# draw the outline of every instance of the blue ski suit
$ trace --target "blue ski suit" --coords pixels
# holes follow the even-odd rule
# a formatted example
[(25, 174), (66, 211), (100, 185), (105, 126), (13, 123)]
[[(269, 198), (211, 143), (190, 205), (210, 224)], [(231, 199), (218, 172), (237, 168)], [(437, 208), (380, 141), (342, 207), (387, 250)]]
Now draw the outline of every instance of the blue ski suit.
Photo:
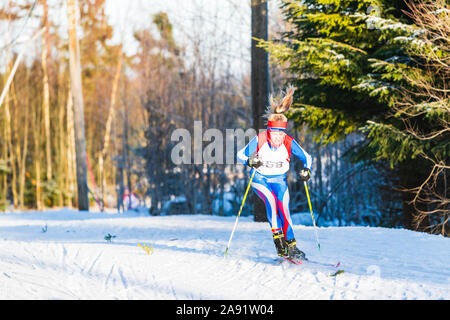
[(292, 154), (299, 158), (303, 163), (304, 168), (311, 169), (312, 158), (293, 138), (286, 134), (283, 142), (277, 149), (270, 144), (267, 131), (263, 131), (256, 136), (242, 149), (237, 154), (237, 158), (243, 165), (248, 165), (248, 160), (250, 155), (256, 152), (262, 161), (263, 165), (257, 168), (252, 168), (251, 173), (256, 170), (251, 186), (258, 196), (264, 201), (268, 220), (273, 232), (283, 231), (286, 240), (292, 240), (294, 236), (290, 214), (289, 199), (289, 192), (286, 177), (286, 173), (288, 172), (290, 159)]

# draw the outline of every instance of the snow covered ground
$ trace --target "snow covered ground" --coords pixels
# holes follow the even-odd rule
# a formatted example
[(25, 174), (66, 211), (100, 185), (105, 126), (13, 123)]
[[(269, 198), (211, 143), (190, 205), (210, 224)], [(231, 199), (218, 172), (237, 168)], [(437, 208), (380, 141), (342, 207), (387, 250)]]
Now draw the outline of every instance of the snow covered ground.
[[(318, 252), (312, 227), (299, 225), (294, 228), (299, 246), (313, 260), (323, 262), (341, 262), (345, 273), (331, 278), (329, 268), (310, 264), (298, 266), (286, 262), (281, 264), (275, 262), (275, 250), (267, 223), (254, 223), (250, 217), (241, 217), (226, 260), (223, 255), (236, 217), (193, 215), (154, 217), (132, 212), (123, 214), (79, 212), (68, 210), (0, 214), (0, 299), (219, 299), (223, 300), (236, 299), (284, 299), (450, 299), (450, 239), (406, 230), (362, 227), (338, 227), (318, 228), (322, 250)], [(110, 243), (104, 239), (107, 234), (115, 236)], [(151, 248), (148, 255), (138, 244)]]

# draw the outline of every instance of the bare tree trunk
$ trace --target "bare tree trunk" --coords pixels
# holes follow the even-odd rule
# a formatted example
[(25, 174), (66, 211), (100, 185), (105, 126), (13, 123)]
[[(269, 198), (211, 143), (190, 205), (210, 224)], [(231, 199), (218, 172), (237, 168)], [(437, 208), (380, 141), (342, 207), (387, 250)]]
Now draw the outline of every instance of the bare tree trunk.
[(59, 110), (58, 111), (58, 138), (55, 145), (58, 145), (58, 151), (57, 162), (58, 164), (57, 169), (58, 171), (56, 180), (57, 182), (59, 192), (58, 193), (58, 206), (64, 206), (64, 177), (68, 175), (66, 164), (67, 164), (67, 159), (66, 161), (67, 153), (63, 151), (65, 151), (65, 146), (64, 139), (68, 137), (65, 135), (64, 126), (64, 104), (60, 102), (58, 105)]
[(99, 170), (101, 182), (101, 190), (102, 208), (102, 212), (104, 208), (105, 191), (106, 183), (106, 178), (104, 172), (104, 160), (109, 147), (111, 131), (112, 124), (115, 116), (115, 104), (117, 92), (118, 85), (120, 77), (122, 64), (122, 48), (120, 48), (116, 71), (113, 82), (113, 85), (111, 93), (110, 104), (106, 126), (104, 141), (103, 147), (100, 153), (99, 160)]
[[(69, 89), (67, 99), (66, 111), (67, 131), (67, 137), (68, 135), (67, 144), (67, 165), (66, 188), (66, 192), (71, 195), (73, 195), (75, 190), (76, 180), (76, 162), (75, 139), (75, 133), (73, 117), (73, 101), (70, 87)], [(71, 206), (73, 205), (73, 201), (79, 199), (75, 194), (75, 199), (69, 196), (66, 203)]]
[(10, 102), (9, 95), (10, 95), (9, 91), (6, 93), (5, 106), (5, 112), (6, 126), (5, 124), (6, 131), (6, 135), (5, 139), (7, 144), (7, 148), (8, 150), (6, 154), (9, 154), (9, 162), (11, 169), (12, 176), (11, 185), (11, 189), (13, 197), (14, 208), (17, 208), (18, 204), (17, 183), (17, 177), (16, 162), (12, 139), (12, 125), (10, 109)]
[(34, 154), (35, 176), (36, 209), (40, 210), (42, 209), (41, 188), (41, 168), (40, 163), (41, 159), (40, 154), (40, 130), (39, 123), (40, 125), (39, 113), (39, 109), (37, 105), (33, 113), (32, 127), (33, 131), (34, 145)]
[[(132, 191), (131, 174), (131, 160), (129, 154), (129, 116), (128, 103), (125, 103), (124, 107), (123, 138), (123, 155), (124, 163), (126, 167), (126, 172), (127, 186), (129, 198), (128, 201), (129, 205), (131, 205), (131, 195)], [(125, 87), (125, 96), (127, 96), (127, 92)], [(125, 208), (125, 210), (129, 210), (129, 206), (128, 208)]]
[[(11, 169), (12, 176), (11, 185), (11, 191), (12, 189), (14, 207), (17, 208), (16, 171), (14, 153), (12, 142), (12, 133), (11, 126), (12, 128), (10, 109), (10, 91), (9, 87), (11, 84), (17, 67), (16, 65), (19, 60), (19, 56), (16, 60), (14, 67), (11, 70), (9, 62), (9, 48), (6, 54), (7, 59), (6, 64), (6, 74), (8, 74), (7, 81), (3, 89), (2, 95), (0, 98), (0, 107), (4, 100), (5, 118), (5, 156), (7, 163)], [(9, 38), (9, 31), (8, 33), (8, 40)]]
[[(5, 171), (2, 175), (2, 182), (1, 180), (2, 186), (2, 194), (0, 198), (0, 200), (5, 201), (5, 203), (7, 199), (8, 183), (8, 175)], [(3, 140), (2, 145), (2, 149), (0, 161), (1, 159), (7, 166), (7, 144)], [(3, 133), (5, 137), (6, 135), (6, 126), (3, 126)], [(5, 121), (2, 121), (2, 126), (4, 122)]]
[(75, 133), (75, 137), (77, 172), (78, 210), (89, 210), (88, 187), (87, 180), (86, 151), (86, 146), (84, 120), (84, 107), (82, 89), (80, 55), (76, 31), (77, 23), (76, 19), (77, 5), (77, 0), (68, 0), (67, 4), (68, 8), (69, 36), (70, 69), (70, 73), (73, 102)]
[(46, 175), (47, 181), (52, 181), (52, 168), (51, 145), (50, 120), (50, 111), (49, 84), (47, 68), (47, 60), (49, 53), (49, 31), (48, 12), (47, 1), (43, 0), (44, 15), (43, 16), (43, 25), (45, 29), (45, 35), (42, 39), (42, 49), (41, 60), (43, 72), (43, 109), (45, 137), (46, 155)]
[(18, 151), (19, 173), (19, 198), (20, 208), (24, 210), (24, 195), (25, 185), (26, 165), (26, 161), (28, 150), (28, 142), (29, 120), (29, 110), (25, 110), (24, 128), (23, 145), (23, 150), (20, 156), (20, 145), (17, 146)]
[[(63, 62), (60, 56), (60, 66), (58, 74), (58, 86), (59, 90), (58, 95), (58, 100), (57, 104), (58, 108), (58, 135), (55, 141), (55, 146), (59, 146), (56, 148), (57, 152), (57, 171), (58, 169), (57, 178), (57, 182), (59, 193), (58, 202), (58, 206), (62, 207), (65, 203), (64, 201), (66, 196), (69, 194), (65, 182), (69, 173), (68, 171), (67, 160), (68, 154), (67, 150), (66, 143), (68, 136), (67, 132), (65, 130), (65, 126), (64, 117), (66, 114), (65, 110), (66, 108), (64, 91), (63, 90), (63, 81), (64, 73)], [(70, 97), (70, 92), (68, 94)]]
[[(124, 174), (123, 170), (124, 166), (123, 162), (123, 158), (124, 157), (120, 156), (117, 162), (116, 186), (117, 200), (117, 209), (119, 213), (124, 211), (123, 199), (124, 189)], [(153, 197), (152, 199), (152, 204), (153, 202)]]
[[(7, 144), (4, 138), (8, 137), (7, 135), (6, 117), (0, 117), (0, 128), (2, 129), (2, 133), (3, 139), (0, 140), (2, 148), (0, 154), (0, 164), (5, 166), (5, 171), (0, 172), (1, 180), (1, 189), (2, 193), (0, 197), (0, 207), (7, 203), (8, 189), (8, 149)], [(4, 79), (6, 81), (6, 75)], [(1, 108), (1, 103), (0, 106)]]
[[(253, 127), (257, 132), (265, 127), (262, 117), (268, 104), (269, 89), (269, 84), (268, 53), (262, 48), (257, 47), (257, 41), (252, 38), (268, 40), (268, 7), (267, 0), (251, 0), (251, 10), (252, 14), (251, 18), (252, 24), (251, 66), (252, 107), (253, 121)], [(254, 201), (254, 221), (267, 221), (265, 206), (262, 200), (258, 197), (253, 197)]]

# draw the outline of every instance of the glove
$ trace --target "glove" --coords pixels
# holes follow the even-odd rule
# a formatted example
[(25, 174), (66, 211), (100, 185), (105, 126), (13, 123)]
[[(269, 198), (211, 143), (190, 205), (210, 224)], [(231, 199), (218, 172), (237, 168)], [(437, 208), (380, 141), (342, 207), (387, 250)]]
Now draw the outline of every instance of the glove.
[(301, 180), (306, 181), (310, 179), (310, 170), (307, 168), (303, 168), (300, 172), (300, 174), (299, 172), (300, 178)]
[(256, 169), (262, 165), (263, 164), (261, 159), (254, 153), (255, 154), (250, 155), (248, 159), (248, 165)]

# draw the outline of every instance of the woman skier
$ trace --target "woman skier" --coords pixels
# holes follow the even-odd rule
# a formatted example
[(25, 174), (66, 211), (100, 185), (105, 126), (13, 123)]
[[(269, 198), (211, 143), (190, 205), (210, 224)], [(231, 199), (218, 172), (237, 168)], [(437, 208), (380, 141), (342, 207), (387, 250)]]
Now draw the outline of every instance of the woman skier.
[(283, 113), (289, 109), (293, 101), (294, 87), (289, 86), (282, 100), (277, 103), (271, 98), (265, 117), (267, 117), (267, 130), (261, 132), (250, 141), (237, 155), (240, 162), (251, 167), (251, 173), (256, 170), (251, 185), (256, 194), (264, 201), (268, 220), (272, 229), (273, 237), (278, 256), (298, 260), (306, 260), (305, 253), (297, 248), (290, 216), (288, 187), (286, 177), (289, 167), (291, 155), (298, 157), (303, 162), (303, 167), (300, 172), (300, 178), (304, 181), (309, 180), (312, 161), (311, 156), (291, 137), (285, 133), (287, 126), (287, 118)]

